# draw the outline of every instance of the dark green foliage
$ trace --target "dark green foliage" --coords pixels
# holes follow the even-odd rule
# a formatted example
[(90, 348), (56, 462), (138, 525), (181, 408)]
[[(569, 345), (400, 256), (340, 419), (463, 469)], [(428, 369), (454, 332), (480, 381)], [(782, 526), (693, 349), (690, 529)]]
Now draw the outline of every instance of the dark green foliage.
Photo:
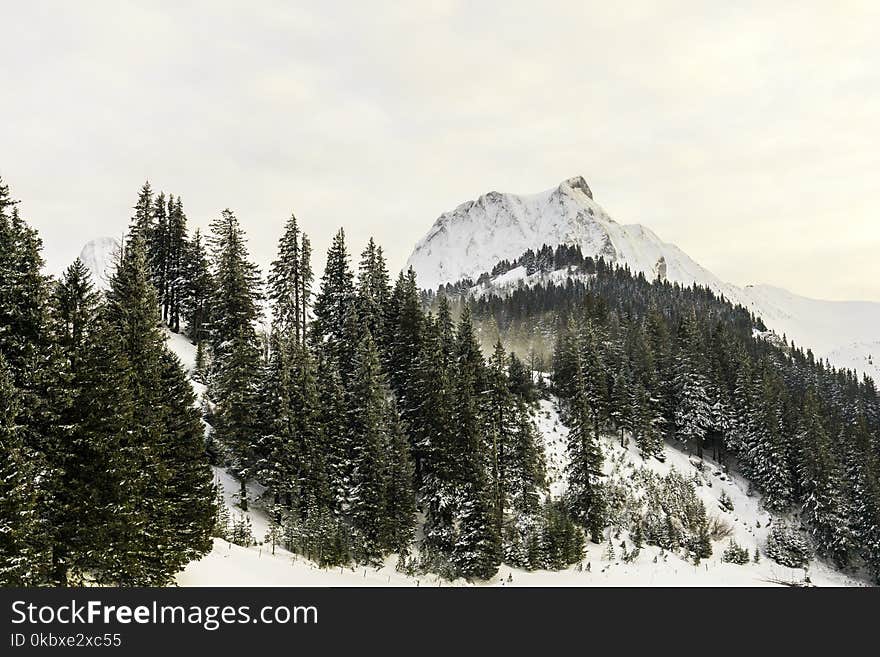
[(750, 562), (750, 556), (748, 550), (738, 544), (731, 538), (727, 547), (722, 554), (722, 561), (728, 563), (733, 563), (739, 565), (743, 565)]
[[(781, 513), (800, 506), (818, 552), (842, 565), (856, 559), (878, 573), (877, 488), (880, 446), (880, 402), (874, 382), (816, 360), (811, 352), (766, 332), (766, 325), (743, 308), (733, 305), (706, 288), (653, 281), (559, 247), (556, 251), (576, 277), (562, 283), (516, 289), (504, 295), (484, 294), (470, 304), (478, 324), (528, 345), (546, 348), (547, 336), (555, 336), (552, 388), (563, 400), (567, 412), (574, 410), (577, 362), (582, 362), (585, 403), (578, 429), (592, 421), (594, 433), (617, 431), (623, 441), (632, 437), (644, 457), (661, 456), (663, 439), (680, 439), (698, 454), (710, 449), (714, 459), (737, 468), (761, 491), (765, 508)], [(441, 289), (441, 295), (461, 299), (473, 281), (465, 281)], [(537, 266), (537, 253), (525, 253), (520, 264)], [(543, 249), (542, 266), (550, 266), (552, 250)], [(426, 299), (439, 308), (439, 298), (427, 293)]]
[(154, 237), (155, 204), (148, 184), (141, 192), (132, 227), (105, 298), (95, 292), (84, 264), (77, 260), (56, 284), (41, 276), (40, 240), (12, 208), (6, 187), (0, 184), (0, 438), (4, 455), (0, 512), (0, 570), (3, 582), (22, 585), (98, 583), (120, 585), (166, 585), (186, 563), (210, 550), (209, 534), (214, 522), (213, 488), (203, 451), (202, 429), (190, 387), (176, 358), (166, 350), (159, 323), (159, 305), (147, 259), (145, 241)]
[(602, 531), (605, 525), (605, 501), (601, 483), (603, 458), (599, 442), (599, 415), (597, 386), (591, 382), (596, 380), (598, 373), (594, 368), (586, 369), (579, 336), (574, 336), (574, 363), (573, 388), (570, 406), (567, 411), (569, 430), (567, 450), (569, 454), (568, 486), (566, 500), (570, 512), (589, 531), (594, 542), (600, 542)]
[(211, 302), (214, 291), (214, 283), (211, 273), (207, 250), (199, 230), (197, 228), (191, 240), (186, 242), (182, 266), (182, 283), (180, 301), (180, 310), (186, 326), (187, 336), (202, 348), (209, 334)]
[(552, 570), (563, 569), (581, 560), (584, 554), (585, 538), (583, 530), (571, 519), (564, 505), (548, 500), (538, 513), (518, 515), (504, 530), (504, 560), (511, 565), (529, 570), (543, 569)]
[(321, 282), (321, 287), (313, 306), (314, 318), (311, 327), (311, 343), (320, 353), (321, 357), (331, 362), (341, 375), (344, 382), (348, 382), (359, 338), (355, 302), (355, 291), (344, 232), (341, 228), (335, 236), (327, 255), (327, 260)]
[(234, 472), (241, 482), (240, 504), (247, 509), (246, 481), (252, 477), (258, 460), (256, 445), (259, 428), (259, 374), (261, 367), (261, 350), (254, 325), (261, 314), (259, 305), (261, 300), (259, 271), (249, 258), (245, 236), (235, 215), (227, 209), (211, 225), (212, 235), (210, 241), (214, 287), (211, 302), (211, 327), (209, 335), (213, 358), (210, 394), (216, 405), (213, 420), (216, 439), (226, 451)]
[(48, 563), (47, 536), (40, 515), (40, 489), (37, 485), (39, 472), (32, 453), (25, 447), (19, 422), (20, 400), (12, 382), (11, 371), (0, 352), (0, 453), (4, 454), (0, 462), (0, 587), (31, 586), (41, 583), (46, 574)]
[(769, 534), (765, 548), (767, 556), (782, 565), (794, 568), (804, 568), (813, 556), (810, 546), (797, 530), (779, 522), (773, 525)]

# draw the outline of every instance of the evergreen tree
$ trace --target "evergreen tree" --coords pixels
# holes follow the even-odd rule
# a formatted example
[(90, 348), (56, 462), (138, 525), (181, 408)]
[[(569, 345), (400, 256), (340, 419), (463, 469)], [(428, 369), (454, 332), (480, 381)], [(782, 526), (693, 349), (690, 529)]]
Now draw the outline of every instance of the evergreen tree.
[(813, 390), (808, 390), (801, 412), (801, 418), (798, 436), (799, 446), (799, 460), (797, 468), (803, 499), (804, 517), (820, 550), (841, 566), (849, 561), (852, 539), (847, 509), (840, 488), (841, 484), (840, 473), (831, 453), (830, 439), (819, 417), (818, 404)]
[(466, 306), (457, 326), (452, 420), (454, 445), (452, 450), (456, 463), (454, 473), (458, 498), (458, 532), (450, 559), (457, 572), (464, 577), (487, 579), (496, 573), (501, 557), (501, 547), (491, 489), (491, 482), (485, 471), (484, 419), (480, 399), (487, 386), (486, 367), (476, 339), (469, 310)]
[[(566, 499), (570, 513), (586, 527), (595, 543), (600, 543), (605, 520), (605, 502), (601, 484), (603, 457), (594, 428), (596, 412), (591, 406), (582, 356), (576, 356), (574, 378), (574, 392), (568, 414), (569, 424), (568, 446), (569, 458), (569, 482)], [(582, 352), (576, 342), (575, 350), (578, 355)]]
[(180, 324), (187, 285), (187, 265), (188, 250), (186, 216), (184, 212), (181, 198), (179, 196), (174, 200), (169, 199), (168, 224), (168, 241), (166, 273), (167, 279), (167, 292), (166, 297), (163, 301), (165, 319), (170, 329), (176, 333), (180, 331)]
[(317, 383), (318, 405), (317, 421), (321, 429), (322, 448), (326, 456), (326, 477), (333, 511), (338, 512), (348, 505), (351, 494), (354, 447), (348, 424), (348, 405), (340, 374), (334, 363), (329, 360), (323, 359), (318, 362), (317, 371)]
[(686, 442), (692, 442), (696, 445), (698, 455), (702, 456), (703, 441), (711, 425), (711, 405), (701, 349), (701, 337), (698, 332), (695, 319), (692, 314), (687, 314), (681, 322), (676, 343), (675, 377), (673, 382), (676, 401), (675, 414), (674, 418), (677, 438)]
[(167, 301), (169, 294), (170, 228), (169, 213), (169, 207), (173, 209), (173, 197), (166, 198), (164, 192), (160, 192), (154, 199), (153, 210), (153, 225), (148, 239), (143, 241), (143, 246), (146, 252), (148, 265), (161, 309), (160, 314), (163, 320), (167, 320)]
[(344, 382), (348, 380), (357, 347), (356, 336), (351, 335), (353, 320), (356, 326), (355, 294), (352, 273), (349, 263), (349, 257), (345, 243), (345, 232), (341, 228), (334, 237), (327, 255), (327, 261), (321, 283), (321, 288), (313, 307), (314, 317), (311, 328), (313, 345), (325, 353), (325, 357), (331, 360), (342, 376)]
[[(387, 314), (385, 319), (386, 333), (385, 369), (388, 373), (391, 386), (396, 395), (399, 410), (405, 424), (410, 426), (417, 422), (415, 417), (421, 404), (415, 392), (417, 375), (416, 367), (423, 338), (424, 320), (418, 288), (414, 271), (410, 268), (406, 273), (401, 272), (387, 305)], [(417, 481), (421, 486), (422, 476), (422, 452), (414, 442), (411, 446), (414, 455)], [(383, 277), (381, 273), (370, 276), (381, 281)], [(380, 289), (385, 283), (376, 283)], [(378, 306), (378, 302), (374, 302), (373, 306)]]
[(126, 375), (131, 392), (132, 412), (123, 429), (118, 452), (123, 462), (118, 470), (126, 486), (126, 499), (112, 521), (115, 526), (110, 538), (112, 560), (102, 577), (123, 585), (166, 584), (184, 564), (210, 549), (209, 533), (214, 523), (213, 492), (210, 473), (204, 460), (201, 421), (193, 407), (194, 397), (177, 359), (165, 350), (164, 336), (158, 326), (158, 299), (149, 279), (145, 249), (137, 238), (126, 248), (107, 295), (107, 324), (121, 350), (121, 357), (115, 361), (128, 364)]
[(142, 187), (139, 194), (138, 199), (134, 207), (135, 213), (131, 220), (128, 233), (129, 239), (140, 239), (144, 244), (148, 244), (152, 241), (154, 226), (154, 216), (153, 193), (149, 181), (146, 181)]
[(278, 257), (272, 263), (268, 279), (268, 295), (273, 307), (273, 323), (277, 331), (285, 332), (289, 329), (292, 333), (296, 342), (300, 342), (300, 333), (302, 325), (303, 288), (301, 270), (301, 233), (295, 215), (292, 214), (286, 225), (278, 247)]
[(300, 328), (300, 335), (304, 343), (307, 335), (309, 311), (312, 295), (312, 285), (314, 276), (311, 264), (311, 244), (307, 235), (304, 232), (301, 237), (300, 250), (300, 274), (299, 278), (300, 284), (300, 295), (299, 293), (301, 307)]
[(40, 515), (40, 493), (37, 484), (40, 474), (35, 468), (33, 455), (24, 444), (18, 418), (20, 407), (20, 399), (14, 387), (10, 369), (0, 352), (0, 449), (4, 457), (0, 460), (0, 587), (33, 586), (42, 582), (46, 572), (47, 563), (45, 530)]
[(376, 346), (368, 331), (359, 346), (352, 385), (351, 404), (351, 419), (352, 443), (354, 447), (351, 496), (349, 513), (360, 538), (363, 559), (369, 562), (375, 562), (381, 557), (390, 537), (385, 534), (386, 495), (388, 467), (386, 461), (387, 455), (387, 416), (384, 386)]
[(396, 551), (402, 555), (406, 554), (413, 539), (415, 528), (416, 501), (413, 487), (414, 470), (410, 453), (410, 441), (404, 430), (398, 414), (393, 404), (387, 404), (386, 412), (388, 469), (386, 476), (387, 483), (385, 504), (387, 521), (385, 532), (388, 549)]
[(259, 271), (249, 259), (244, 234), (235, 215), (228, 208), (211, 225), (212, 236), (210, 241), (214, 287), (211, 303), (212, 316), (210, 336), (213, 350), (214, 368), (210, 392), (216, 403), (214, 433), (219, 441), (228, 451), (233, 469), (241, 482), (240, 501), (243, 508), (247, 509), (247, 492), (246, 483), (253, 475), (257, 454), (254, 448), (259, 429), (258, 422), (259, 378), (261, 351), (254, 325), (261, 315), (260, 304), (261, 299)]
[(379, 345), (387, 346), (387, 339), (385, 321), (385, 313), (391, 291), (387, 269), (381, 247), (377, 246), (371, 237), (361, 257), (358, 276), (356, 301), (360, 323), (372, 334)]
[(197, 228), (192, 238), (185, 244), (182, 267), (182, 285), (180, 301), (181, 313), (185, 323), (188, 336), (196, 344), (201, 346), (209, 335), (211, 302), (214, 292), (214, 283), (211, 273), (207, 249), (200, 232)]

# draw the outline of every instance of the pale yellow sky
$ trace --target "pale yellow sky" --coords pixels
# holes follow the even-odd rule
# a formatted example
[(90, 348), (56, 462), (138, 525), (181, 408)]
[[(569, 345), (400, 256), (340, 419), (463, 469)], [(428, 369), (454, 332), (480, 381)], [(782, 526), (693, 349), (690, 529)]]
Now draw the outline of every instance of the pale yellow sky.
[(322, 251), (336, 226), (345, 224), (356, 252), (371, 233), (384, 245), (396, 269), (440, 213), (491, 189), (527, 193), (549, 188), (568, 176), (583, 174), (606, 210), (621, 223), (643, 223), (730, 283), (772, 283), (804, 295), (835, 299), (880, 299), (880, 128), (880, 46), (876, 37), (880, 6), (877, 2), (447, 2), (201, 3), (76, 3), (35, 1), (4, 6), (4, 35), (0, 42), (0, 86), (4, 95), (0, 137), (0, 172), (44, 238), (51, 269), (64, 267), (90, 237), (122, 232), (143, 179), (183, 197), (192, 224), (204, 225), (224, 207), (233, 207), (249, 231), (257, 260), (269, 262), (283, 221), (293, 209)]

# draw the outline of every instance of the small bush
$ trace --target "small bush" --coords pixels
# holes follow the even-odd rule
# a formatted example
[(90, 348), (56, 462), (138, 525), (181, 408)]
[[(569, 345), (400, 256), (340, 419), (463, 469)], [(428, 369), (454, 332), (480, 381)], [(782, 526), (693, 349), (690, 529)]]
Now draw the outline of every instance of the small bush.
[(709, 523), (709, 534), (713, 540), (718, 541), (731, 536), (733, 532), (732, 526), (724, 519), (717, 517), (713, 517)]
[(719, 507), (725, 511), (734, 511), (734, 504), (729, 496), (726, 491), (722, 491), (722, 492), (718, 500)]

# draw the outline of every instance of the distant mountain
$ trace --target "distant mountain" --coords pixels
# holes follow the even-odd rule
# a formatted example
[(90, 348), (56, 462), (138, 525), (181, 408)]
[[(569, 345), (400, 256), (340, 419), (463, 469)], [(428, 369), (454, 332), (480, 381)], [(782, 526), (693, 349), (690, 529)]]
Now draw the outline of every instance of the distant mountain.
[(121, 246), (119, 240), (113, 237), (102, 237), (90, 241), (84, 245), (80, 253), (79, 258), (91, 272), (96, 288), (104, 290), (109, 286), (109, 281), (115, 267), (115, 259)]
[[(769, 327), (813, 351), (818, 357), (827, 358), (834, 366), (851, 368), (880, 380), (880, 303), (822, 301), (799, 296), (782, 289), (766, 285), (740, 287), (724, 282), (673, 244), (664, 242), (651, 230), (639, 224), (619, 224), (594, 200), (592, 191), (582, 176), (575, 176), (546, 191), (530, 195), (490, 192), (441, 215), (416, 246), (408, 261), (415, 270), (422, 286), (431, 289), (467, 278), (475, 280), (503, 260), (513, 260), (529, 249), (537, 250), (543, 245), (578, 245), (585, 256), (602, 257), (608, 262), (645, 274), (650, 279), (659, 278), (685, 285), (700, 284), (759, 315)], [(513, 270), (496, 283), (508, 288), (517, 284), (516, 277), (526, 278), (526, 272)]]

